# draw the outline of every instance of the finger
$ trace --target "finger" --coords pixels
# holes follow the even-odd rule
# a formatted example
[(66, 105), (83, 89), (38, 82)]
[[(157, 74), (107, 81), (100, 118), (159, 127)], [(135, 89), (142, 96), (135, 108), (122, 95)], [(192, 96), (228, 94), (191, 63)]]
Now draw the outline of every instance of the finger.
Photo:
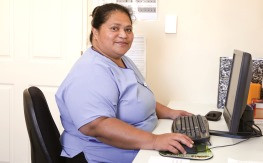
[(182, 139), (186, 139), (188, 141), (192, 143), (194, 143), (191, 138), (184, 134), (178, 133), (174, 133), (174, 135), (173, 139), (175, 139), (179, 141)]
[(193, 143), (186, 141), (182, 140), (181, 143), (191, 148), (193, 147)]
[(192, 144), (194, 144), (194, 141), (189, 137), (185, 135), (185, 137), (183, 138), (188, 139), (186, 140)]
[(175, 154), (179, 154), (179, 151), (175, 148), (173, 146), (169, 146), (168, 148), (168, 152), (169, 151)]
[(193, 115), (193, 114), (186, 111), (184, 111), (183, 114), (185, 116), (189, 116)]
[(181, 153), (186, 154), (186, 152), (182, 145), (178, 142), (177, 141), (173, 141), (169, 143), (171, 143), (171, 147), (170, 145), (171, 149), (171, 150), (176, 149), (177, 151), (177, 153)]
[(188, 141), (193, 143), (192, 139), (188, 136), (184, 134), (182, 134), (183, 137), (188, 140)]
[(195, 144), (194, 143), (191, 138), (190, 138), (187, 136), (183, 134), (179, 134), (181, 135), (177, 134), (177, 136), (173, 137), (173, 140), (180, 142), (188, 146), (188, 147), (192, 147), (193, 145), (191, 144)]

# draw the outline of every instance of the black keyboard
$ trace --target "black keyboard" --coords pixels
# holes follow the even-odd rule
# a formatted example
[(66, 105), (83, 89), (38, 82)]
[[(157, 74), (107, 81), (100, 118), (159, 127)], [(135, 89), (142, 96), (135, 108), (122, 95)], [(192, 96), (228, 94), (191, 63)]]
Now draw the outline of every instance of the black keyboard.
[(172, 127), (172, 132), (176, 133), (180, 133), (185, 134), (191, 138), (195, 143), (204, 143), (208, 141), (209, 141), (210, 137), (209, 130), (209, 125), (207, 120), (206, 117), (199, 115), (194, 115), (190, 116), (184, 116), (176, 118), (173, 122)]

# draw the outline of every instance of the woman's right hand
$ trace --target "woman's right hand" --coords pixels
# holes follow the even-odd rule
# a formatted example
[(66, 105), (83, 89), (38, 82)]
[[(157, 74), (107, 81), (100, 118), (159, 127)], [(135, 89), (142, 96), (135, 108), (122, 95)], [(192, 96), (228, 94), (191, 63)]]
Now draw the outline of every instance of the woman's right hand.
[(191, 148), (192, 147), (194, 142), (187, 136), (183, 134), (177, 133), (165, 133), (167, 134), (155, 135), (154, 134), (155, 138), (154, 140), (153, 147), (154, 149), (160, 151), (169, 151), (176, 154), (181, 153), (186, 154), (186, 152), (184, 148), (183, 148), (181, 144), (185, 144), (187, 146)]

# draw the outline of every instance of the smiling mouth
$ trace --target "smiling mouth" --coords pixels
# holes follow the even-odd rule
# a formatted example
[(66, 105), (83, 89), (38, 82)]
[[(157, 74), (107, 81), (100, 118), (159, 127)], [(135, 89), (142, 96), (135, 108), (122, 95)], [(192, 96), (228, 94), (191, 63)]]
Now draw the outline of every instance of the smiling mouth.
[(128, 45), (128, 43), (126, 42), (116, 42), (116, 44), (121, 45)]

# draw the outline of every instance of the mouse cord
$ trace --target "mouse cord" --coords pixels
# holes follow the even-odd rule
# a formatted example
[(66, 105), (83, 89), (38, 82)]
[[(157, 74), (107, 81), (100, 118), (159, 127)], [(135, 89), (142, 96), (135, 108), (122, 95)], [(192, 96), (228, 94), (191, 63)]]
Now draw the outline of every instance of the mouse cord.
[(250, 139), (251, 138), (247, 138), (247, 139), (242, 140), (238, 142), (231, 144), (224, 145), (216, 146), (209, 148), (210, 149), (219, 148), (224, 147), (233, 146), (241, 143), (246, 141)]
[[(232, 146), (239, 144), (246, 141), (250, 139), (251, 138), (247, 138), (247, 139), (242, 140), (238, 142), (231, 144), (221, 145), (208, 148), (207, 148), (203, 150), (198, 151), (200, 150), (197, 151), (199, 152), (204, 152), (208, 150), (208, 149), (212, 150), (210, 149), (220, 148)], [(210, 141), (209, 143), (211, 144)]]

